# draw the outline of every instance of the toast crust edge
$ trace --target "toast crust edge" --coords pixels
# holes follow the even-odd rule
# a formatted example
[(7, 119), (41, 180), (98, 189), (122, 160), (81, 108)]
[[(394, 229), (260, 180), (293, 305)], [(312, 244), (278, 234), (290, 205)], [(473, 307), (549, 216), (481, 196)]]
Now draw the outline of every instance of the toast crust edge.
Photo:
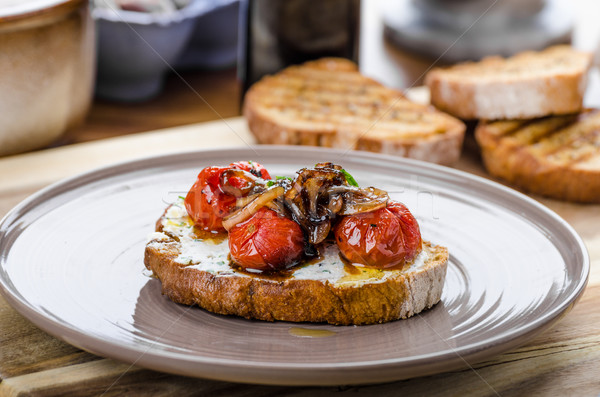
[(174, 261), (179, 253), (178, 242), (172, 240), (150, 243), (146, 246), (144, 264), (161, 281), (163, 294), (175, 302), (187, 305), (197, 305), (206, 310), (215, 313), (269, 321), (312, 322), (325, 322), (336, 325), (357, 325), (381, 323), (409, 317), (433, 306), (440, 300), (447, 270), (448, 253), (447, 248), (424, 242), (423, 248), (431, 251), (431, 257), (422, 268), (407, 273), (403, 272), (382, 282), (361, 284), (354, 286), (336, 286), (328, 282), (288, 279), (280, 282), (258, 277), (221, 276), (190, 268)]
[(247, 121), (250, 130), (260, 144), (297, 145), (317, 146), (349, 150), (359, 150), (405, 157), (447, 165), (451, 165), (457, 162), (461, 154), (466, 127), (462, 122), (448, 116), (447, 129), (441, 133), (426, 135), (421, 138), (410, 138), (382, 140), (341, 125), (332, 125), (332, 129), (321, 129), (311, 130), (282, 125), (261, 114), (259, 109), (252, 105), (252, 98), (248, 97), (244, 103), (243, 114)]

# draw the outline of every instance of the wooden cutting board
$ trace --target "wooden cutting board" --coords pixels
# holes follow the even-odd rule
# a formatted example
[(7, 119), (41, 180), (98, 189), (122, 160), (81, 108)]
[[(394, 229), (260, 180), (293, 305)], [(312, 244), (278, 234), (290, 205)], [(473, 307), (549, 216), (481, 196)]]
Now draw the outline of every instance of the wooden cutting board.
[[(146, 395), (226, 395), (230, 396), (277, 395), (309, 396), (334, 394), (345, 391), (357, 396), (438, 395), (561, 395), (597, 396), (600, 391), (600, 265), (600, 205), (578, 205), (533, 197), (554, 210), (571, 224), (586, 242), (592, 261), (592, 269), (587, 289), (577, 306), (554, 327), (522, 347), (461, 371), (381, 385), (337, 388), (329, 387), (318, 388), (241, 385), (231, 383), (189, 378), (154, 372), (87, 353), (47, 335), (18, 314), (0, 297), (0, 396), (33, 395)], [(0, 216), (4, 215), (13, 206), (33, 192), (57, 180), (104, 165), (153, 155), (206, 148), (243, 146), (255, 142), (241, 117), (56, 148), (0, 159)], [(485, 177), (475, 145), (470, 135), (466, 141), (464, 154), (455, 168)]]

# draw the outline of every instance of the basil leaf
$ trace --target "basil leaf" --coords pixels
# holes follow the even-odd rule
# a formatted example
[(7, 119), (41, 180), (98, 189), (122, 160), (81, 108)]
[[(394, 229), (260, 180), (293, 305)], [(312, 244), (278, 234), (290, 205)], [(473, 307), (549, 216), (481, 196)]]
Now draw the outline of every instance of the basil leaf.
[(358, 183), (356, 181), (352, 176), (352, 175), (348, 173), (345, 169), (343, 169), (340, 171), (344, 174), (345, 178), (349, 185), (357, 187), (359, 187)]

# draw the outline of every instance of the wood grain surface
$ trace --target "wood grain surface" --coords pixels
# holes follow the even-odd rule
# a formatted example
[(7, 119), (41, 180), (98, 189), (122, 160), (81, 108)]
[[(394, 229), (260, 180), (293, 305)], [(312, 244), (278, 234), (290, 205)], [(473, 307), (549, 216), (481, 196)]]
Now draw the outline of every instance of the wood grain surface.
[[(564, 217), (584, 239), (592, 260), (592, 269), (588, 286), (578, 304), (552, 329), (538, 336), (526, 345), (481, 363), (471, 363), (472, 368), (438, 375), (386, 384), (351, 387), (288, 387), (243, 385), (163, 374), (92, 355), (53, 338), (31, 324), (0, 299), (0, 396), (117, 395), (220, 395), (235, 396), (266, 395), (323, 396), (344, 394), (360, 396), (435, 395), (468, 395), (513, 396), (534, 395), (551, 396), (558, 395), (597, 396), (600, 392), (600, 233), (600, 206), (572, 204), (534, 197)], [(163, 153), (201, 148), (242, 146), (254, 142), (242, 118), (224, 120), (74, 145), (0, 159), (0, 214), (4, 215), (9, 209), (34, 191), (62, 178), (107, 164)], [(485, 177), (474, 143), (469, 136), (465, 146), (465, 153), (456, 168)]]
[[(588, 286), (579, 302), (556, 326), (535, 338), (524, 346), (463, 370), (387, 384), (352, 387), (287, 387), (244, 385), (163, 374), (87, 353), (46, 334), (17, 313), (0, 296), (0, 396), (115, 396), (119, 395), (188, 396), (410, 396), (600, 396), (600, 206), (571, 204), (534, 197), (566, 219), (585, 240), (592, 262)], [(164, 153), (213, 147), (241, 146), (254, 142), (241, 118), (228, 118), (239, 114), (239, 85), (235, 79), (235, 69), (219, 71), (186, 72), (181, 76), (168, 76), (165, 89), (159, 97), (145, 103), (123, 104), (96, 100), (85, 125), (68, 133), (58, 145), (69, 145), (0, 159), (0, 217), (33, 192), (62, 178), (108, 164)], [(390, 86), (401, 89), (418, 85), (432, 62), (400, 51), (383, 39), (377, 6), (364, 9), (361, 33), (361, 71)], [(594, 0), (572, 1), (578, 20), (574, 34), (574, 46), (587, 50), (595, 49), (600, 38), (596, 12), (600, 7)], [(456, 168), (485, 177), (473, 140), (468, 137), (464, 154)], [(218, 119), (218, 121), (172, 128), (181, 125)], [(600, 101), (598, 91), (590, 95)]]

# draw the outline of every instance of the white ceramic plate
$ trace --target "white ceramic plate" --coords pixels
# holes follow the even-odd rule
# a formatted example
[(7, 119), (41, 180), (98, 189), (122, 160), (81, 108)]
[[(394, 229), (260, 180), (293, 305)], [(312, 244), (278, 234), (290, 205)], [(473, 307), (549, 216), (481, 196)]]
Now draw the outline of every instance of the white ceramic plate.
[[(158, 157), (105, 168), (54, 184), (17, 205), (0, 223), (0, 286), (5, 297), (20, 313), (51, 334), (85, 350), (157, 370), (186, 375), (241, 382), (295, 385), (322, 385), (384, 382), (457, 369), (520, 345), (558, 320), (582, 294), (589, 272), (589, 259), (582, 241), (565, 221), (543, 206), (521, 194), (480, 178), (437, 165), (365, 153), (351, 153), (303, 147), (264, 147), (208, 151)], [(257, 160), (266, 166), (272, 175), (292, 175), (299, 168), (328, 160), (342, 165), (363, 185), (372, 185), (388, 190), (392, 198), (404, 202), (418, 218), (424, 239), (449, 247), (451, 255), (442, 301), (435, 307), (410, 319), (372, 326), (334, 326), (319, 324), (270, 323), (217, 315), (173, 303), (160, 294), (160, 282), (147, 276), (143, 263), (145, 241), (167, 204), (190, 187), (200, 169), (206, 166), (224, 164), (239, 160)]]

